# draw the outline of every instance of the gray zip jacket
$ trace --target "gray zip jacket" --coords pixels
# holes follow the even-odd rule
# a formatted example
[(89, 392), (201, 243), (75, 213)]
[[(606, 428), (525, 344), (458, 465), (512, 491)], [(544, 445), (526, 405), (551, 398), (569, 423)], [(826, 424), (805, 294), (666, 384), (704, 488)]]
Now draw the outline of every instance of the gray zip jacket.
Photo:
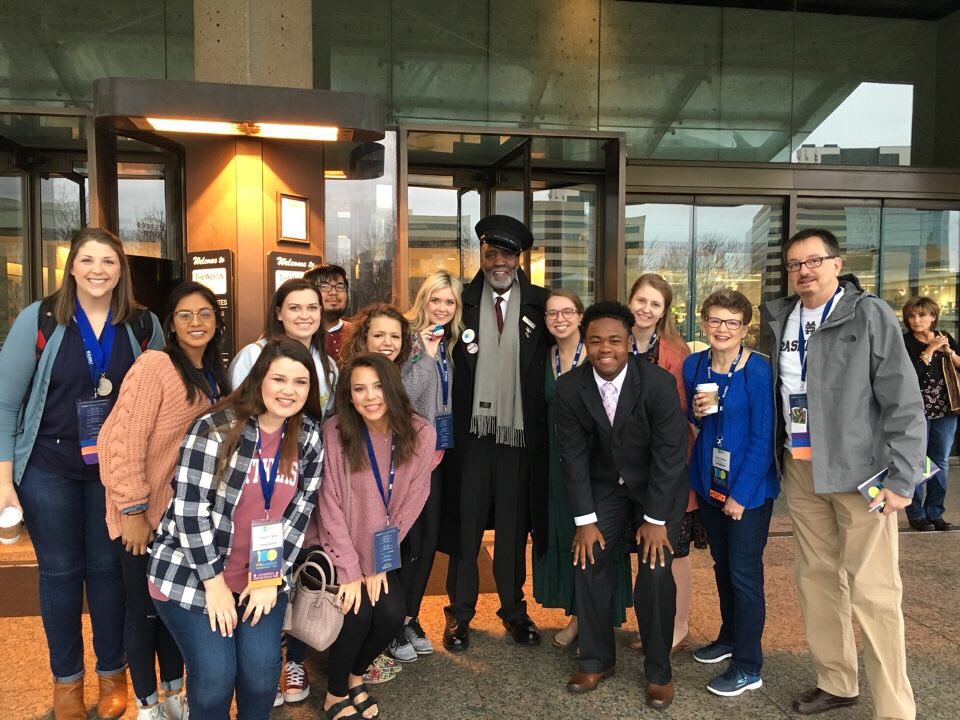
[[(884, 485), (902, 496), (910, 497), (921, 478), (921, 466), (926, 446), (926, 425), (923, 405), (913, 366), (906, 352), (899, 324), (889, 306), (875, 295), (864, 291), (853, 274), (839, 277), (844, 292), (829, 318), (809, 339), (806, 346), (808, 374), (807, 385), (815, 493), (856, 491), (858, 485), (884, 468), (890, 470)], [(779, 351), (784, 341), (784, 328), (799, 299), (797, 295), (765, 303), (762, 309), (762, 330), (773, 345), (768, 347), (773, 369), (777, 430), (775, 437), (778, 468), (782, 470), (783, 445), (786, 435), (779, 383)]]

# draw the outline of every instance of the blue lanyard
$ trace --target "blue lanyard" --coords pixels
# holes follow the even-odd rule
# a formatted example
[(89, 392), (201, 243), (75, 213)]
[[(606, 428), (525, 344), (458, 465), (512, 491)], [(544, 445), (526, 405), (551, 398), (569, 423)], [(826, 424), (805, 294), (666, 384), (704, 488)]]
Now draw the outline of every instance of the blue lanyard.
[[(578, 367), (579, 360), (584, 346), (582, 338), (578, 343), (573, 359), (571, 369)], [(558, 377), (562, 374), (561, 367), (559, 349), (559, 345), (555, 350), (555, 360), (556, 376)]]
[(112, 352), (116, 329), (112, 322), (112, 307), (108, 313), (104, 327), (98, 340), (86, 315), (78, 300), (75, 300), (75, 314), (74, 318), (80, 332), (85, 349), (85, 357), (95, 391), (101, 378), (105, 376)]
[(449, 375), (447, 359), (444, 340), (442, 338), (439, 343), (439, 355), (437, 363), (440, 377), (442, 392), (443, 408), (447, 407), (449, 400)]
[[(741, 343), (737, 355), (733, 361), (727, 374), (727, 379), (722, 392), (719, 396), (717, 419), (717, 429), (716, 444), (718, 448), (722, 447), (723, 435), (723, 421), (724, 403), (731, 384), (734, 373), (742, 357), (744, 348)], [(707, 378), (708, 382), (712, 380), (712, 351), (708, 350), (707, 355), (708, 362), (707, 369)]]
[(273, 463), (268, 474), (265, 469), (262, 456), (262, 445), (259, 427), (258, 432), (256, 448), (256, 452), (258, 465), (258, 475), (261, 488), (264, 499), (264, 506), (268, 517), (281, 458), (286, 427), (286, 421), (284, 421), (283, 427), (275, 455)]
[[(798, 351), (801, 363), (801, 382), (805, 384), (807, 371), (806, 352), (806, 342), (803, 319), (803, 305), (801, 300), (799, 314), (799, 324)], [(842, 291), (839, 286), (834, 294), (829, 300), (824, 307), (819, 326), (824, 323), (829, 314), (836, 296)]]
[[(654, 346), (658, 340), (658, 336), (656, 332), (654, 332), (649, 340), (647, 348), (642, 355), (647, 355)], [(641, 353), (639, 352), (635, 336), (631, 332), (630, 336), (631, 340), (631, 349), (633, 354), (637, 357), (641, 357)]]
[(364, 436), (372, 473), (373, 473), (380, 495), (387, 510), (389, 516), (389, 505), (392, 495), (395, 477), (395, 439), (391, 438), (391, 456), (388, 485), (385, 492), (383, 482), (375, 455), (368, 427), (364, 426)]
[(212, 406), (220, 399), (221, 394), (215, 378), (213, 374), (209, 368), (204, 368), (204, 373), (209, 386), (210, 392), (205, 392)]

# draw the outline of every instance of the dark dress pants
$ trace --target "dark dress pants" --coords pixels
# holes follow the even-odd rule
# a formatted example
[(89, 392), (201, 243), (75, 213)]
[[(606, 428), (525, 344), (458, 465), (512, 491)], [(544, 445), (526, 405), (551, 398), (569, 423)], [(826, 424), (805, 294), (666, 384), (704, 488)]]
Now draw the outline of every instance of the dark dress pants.
[(473, 618), (479, 591), (479, 575), (477, 557), (480, 550), (489, 513), (493, 509), (494, 543), (493, 573), (500, 601), (499, 617), (507, 622), (526, 615), (526, 605), (523, 599), (523, 587), (526, 577), (526, 547), (529, 528), (529, 484), (527, 450), (496, 443), (493, 436), (477, 437), (469, 434), (465, 444), (460, 495), (460, 521), (459, 554), (450, 558), (447, 579), (447, 588), (450, 604), (446, 610), (456, 618), (469, 621)]
[[(616, 661), (616, 648), (611, 605), (616, 579), (615, 553), (623, 552), (622, 537), (631, 514), (638, 511), (635, 503), (624, 486), (603, 486), (595, 484), (593, 488), (598, 527), (605, 540), (605, 548), (594, 545), (594, 564), (588, 561), (585, 569), (576, 568), (574, 578), (580, 652), (579, 668), (584, 672), (599, 673), (613, 667)], [(672, 557), (668, 554), (665, 567), (658, 565), (652, 570), (648, 564), (639, 563), (634, 590), (635, 609), (644, 650), (644, 667), (647, 681), (657, 684), (668, 684), (672, 676), (670, 660), (676, 601), (676, 589), (672, 574)], [(667, 523), (668, 538), (675, 548), (679, 534), (679, 521)]]

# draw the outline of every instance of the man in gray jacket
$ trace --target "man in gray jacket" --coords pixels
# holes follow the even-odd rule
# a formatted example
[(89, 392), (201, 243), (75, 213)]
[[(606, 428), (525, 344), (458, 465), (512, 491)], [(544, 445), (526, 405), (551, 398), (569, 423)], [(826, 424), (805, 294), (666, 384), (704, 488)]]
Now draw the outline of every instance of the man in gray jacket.
[[(862, 289), (854, 275), (840, 275), (842, 264), (837, 238), (827, 230), (814, 229), (797, 232), (784, 246), (785, 265), (796, 295), (765, 304), (763, 331), (773, 336), (772, 358), (778, 407), (776, 451), (784, 492), (794, 527), (797, 580), (807, 639), (817, 676), (817, 686), (794, 699), (793, 710), (807, 716), (858, 702), (857, 654), (850, 610), (863, 628), (866, 670), (874, 697), (874, 718), (916, 719), (915, 703), (907, 674), (898, 554), (897, 511), (908, 506), (919, 477), (926, 444), (923, 404), (894, 313), (881, 299)], [(883, 489), (869, 504), (857, 486), (884, 469)]]

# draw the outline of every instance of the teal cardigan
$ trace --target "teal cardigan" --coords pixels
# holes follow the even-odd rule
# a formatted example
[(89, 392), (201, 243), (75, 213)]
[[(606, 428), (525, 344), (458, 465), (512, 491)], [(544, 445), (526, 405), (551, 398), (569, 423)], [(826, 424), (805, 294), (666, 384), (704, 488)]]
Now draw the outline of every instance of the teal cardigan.
[[(19, 485), (34, 445), (40, 424), (51, 374), (66, 327), (59, 324), (48, 340), (38, 361), (36, 354), (36, 347), (40, 301), (36, 301), (19, 313), (0, 350), (0, 406), (0, 462), (13, 461), (13, 483)], [(148, 345), (149, 349), (163, 350), (164, 344), (163, 334), (157, 317), (151, 313), (153, 331)], [(127, 324), (127, 332), (135, 359), (142, 353), (132, 329)]]

